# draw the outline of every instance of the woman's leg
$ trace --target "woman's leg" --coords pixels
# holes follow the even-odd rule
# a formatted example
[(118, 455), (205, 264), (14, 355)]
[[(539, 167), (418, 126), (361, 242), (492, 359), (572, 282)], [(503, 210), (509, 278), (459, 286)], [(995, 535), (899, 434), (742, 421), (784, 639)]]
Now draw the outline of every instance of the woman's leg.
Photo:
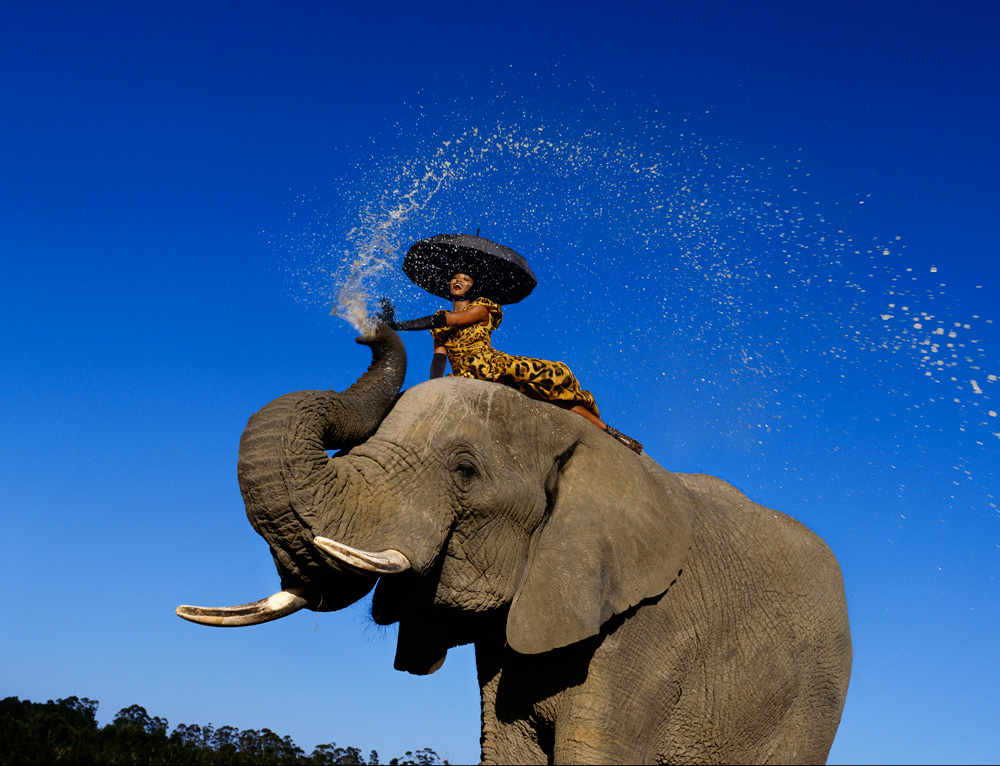
[(529, 390), (521, 390), (524, 394), (530, 398), (542, 401), (547, 401), (577, 414), (584, 418), (638, 454), (643, 451), (643, 445), (636, 440), (610, 427), (596, 415), (581, 405), (574, 406), (567, 402), (547, 400)]
[(581, 416), (598, 427), (603, 430), (608, 427), (599, 417), (589, 410), (581, 405), (573, 405), (569, 402), (547, 399), (530, 389), (522, 387), (521, 392), (529, 398), (539, 401), (545, 401), (575, 413)]
[(607, 426), (600, 418), (584, 407), (580, 405), (577, 405), (570, 408), (570, 411), (575, 413), (583, 417), (598, 427), (603, 430), (607, 428)]

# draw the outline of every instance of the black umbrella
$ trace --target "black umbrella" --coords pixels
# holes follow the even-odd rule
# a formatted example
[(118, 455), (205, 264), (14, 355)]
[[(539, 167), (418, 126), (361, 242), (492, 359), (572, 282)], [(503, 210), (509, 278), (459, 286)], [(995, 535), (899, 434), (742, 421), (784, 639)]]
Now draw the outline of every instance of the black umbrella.
[(463, 234), (442, 234), (437, 236), (421, 240), (412, 245), (403, 261), (402, 269), (412, 282), (432, 294), (447, 300), (451, 300), (450, 279), (457, 272), (465, 273), (474, 279), (473, 292), (501, 304), (517, 303), (529, 295), (536, 285), (537, 280), (523, 257), (509, 248), (484, 238)]

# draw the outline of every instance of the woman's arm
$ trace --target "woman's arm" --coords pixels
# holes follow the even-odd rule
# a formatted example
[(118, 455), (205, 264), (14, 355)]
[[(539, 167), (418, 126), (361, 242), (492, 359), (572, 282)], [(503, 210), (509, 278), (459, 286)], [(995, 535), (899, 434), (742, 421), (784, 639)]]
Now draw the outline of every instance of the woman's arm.
[(481, 304), (472, 306), (464, 310), (448, 312), (441, 311), (428, 316), (410, 320), (399, 321), (395, 319), (393, 306), (388, 299), (382, 299), (382, 309), (374, 315), (380, 321), (384, 322), (393, 329), (399, 331), (410, 331), (436, 329), (451, 326), (466, 326), (475, 324), (485, 321), (489, 315), (488, 309)]
[(476, 324), (488, 320), (489, 312), (486, 306), (478, 304), (460, 311), (445, 312), (446, 326), (467, 326)]

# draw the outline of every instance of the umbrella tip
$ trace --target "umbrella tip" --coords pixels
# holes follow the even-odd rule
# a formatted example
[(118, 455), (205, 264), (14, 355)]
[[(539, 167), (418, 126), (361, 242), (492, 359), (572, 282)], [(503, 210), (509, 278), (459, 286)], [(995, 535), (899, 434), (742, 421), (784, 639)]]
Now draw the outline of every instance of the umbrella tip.
[(479, 237), (480, 228), (477, 227), (476, 237)]

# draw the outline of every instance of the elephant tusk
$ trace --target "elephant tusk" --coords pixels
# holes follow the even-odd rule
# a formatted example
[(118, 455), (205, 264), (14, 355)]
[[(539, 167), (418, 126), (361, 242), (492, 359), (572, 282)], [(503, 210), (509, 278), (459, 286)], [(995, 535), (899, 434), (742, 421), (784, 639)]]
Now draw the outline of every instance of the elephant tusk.
[(298, 589), (285, 589), (267, 598), (254, 602), (237, 606), (223, 607), (204, 607), (181, 605), (175, 611), (178, 616), (195, 623), (220, 627), (236, 627), (259, 624), (284, 617), (305, 607), (308, 602), (304, 595), (305, 591)]
[(412, 567), (406, 556), (398, 551), (391, 549), (376, 553), (359, 550), (324, 537), (315, 537), (313, 543), (325, 554), (350, 568), (360, 572), (384, 575), (401, 573)]

